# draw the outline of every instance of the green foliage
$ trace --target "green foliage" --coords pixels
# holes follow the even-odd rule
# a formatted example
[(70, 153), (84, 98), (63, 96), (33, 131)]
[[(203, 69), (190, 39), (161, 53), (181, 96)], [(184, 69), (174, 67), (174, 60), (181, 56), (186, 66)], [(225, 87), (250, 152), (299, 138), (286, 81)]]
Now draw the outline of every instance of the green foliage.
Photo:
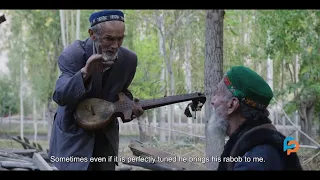
[(88, 30), (90, 26), (89, 19), (89, 18), (92, 13), (98, 11), (95, 9), (91, 10), (81, 10), (80, 19), (81, 23), (80, 21), (80, 39), (85, 39), (89, 37)]
[[(319, 102), (320, 85), (319, 80), (319, 54), (320, 12), (313, 10), (230, 10), (226, 10), (224, 21), (223, 42), (224, 73), (233, 65), (246, 65), (255, 70), (266, 79), (267, 71), (267, 60), (268, 56), (272, 59), (273, 67), (273, 85), (275, 97), (289, 101), (286, 105), (286, 111), (291, 112), (297, 110), (300, 100), (307, 96), (312, 96)], [(124, 10), (126, 22), (126, 36), (123, 46), (134, 51), (138, 56), (138, 68), (134, 79), (130, 88), (136, 97), (143, 99), (162, 97), (170, 86), (170, 77), (160, 81), (162, 70), (168, 68), (165, 63), (172, 57), (172, 64), (170, 64), (174, 77), (175, 94), (181, 94), (186, 93), (186, 81), (191, 81), (191, 91), (203, 91), (204, 81), (204, 71), (206, 18), (204, 10)], [(2, 87), (6, 93), (0, 94), (1, 100), (6, 96), (11, 100), (4, 100), (12, 105), (14, 111), (19, 111), (19, 89), (21, 84), (20, 80), (21, 74), (23, 84), (25, 88), (24, 95), (27, 108), (34, 95), (40, 104), (50, 103), (52, 94), (58, 74), (56, 60), (63, 49), (62, 45), (59, 10), (16, 10), (4, 12), (8, 18), (8, 27), (3, 29), (9, 35), (1, 38), (4, 43), (1, 48), (7, 50), (9, 60), (7, 65), (10, 70), (10, 83), (5, 81)], [(75, 32), (76, 10), (65, 10), (67, 42), (69, 44), (75, 40)], [(89, 15), (96, 10), (81, 10), (80, 39), (88, 38)], [(159, 44), (160, 37), (158, 24), (160, 17), (164, 17), (164, 28), (163, 35), (165, 44), (166, 56), (161, 56)], [(298, 54), (300, 67), (298, 74), (299, 82), (294, 77), (295, 58)], [(189, 62), (191, 66), (191, 79), (187, 80), (185, 66)], [(320, 113), (320, 104), (316, 103), (316, 111)], [(20, 73), (20, 64), (24, 66), (24, 72)], [(8, 109), (7, 104), (4, 109)]]
[[(20, 10), (18, 11), (11, 11), (7, 13), (13, 20), (10, 25), (10, 29), (12, 33), (9, 37), (10, 41), (8, 41), (10, 45), (9, 53), (9, 61), (8, 65), (12, 79), (20, 86), (20, 76), (22, 75), (22, 83), (30, 83), (33, 92), (32, 94), (38, 98), (41, 102), (46, 103), (52, 94), (52, 88), (54, 84), (52, 80), (56, 78), (56, 54), (62, 50), (62, 46), (59, 44), (60, 34), (59, 11), (55, 10), (46, 11), (38, 10)], [(23, 75), (21, 73), (18, 67), (22, 64), (24, 68)], [(23, 21), (19, 21), (23, 16)]]
[[(306, 96), (312, 96), (317, 103), (319, 91), (319, 68), (319, 32), (317, 31), (319, 18), (316, 11), (310, 10), (281, 10), (279, 11), (259, 11), (258, 17), (260, 26), (264, 29), (269, 32), (271, 40), (267, 45), (265, 52), (275, 61), (275, 66), (274, 70), (275, 74), (281, 74), (281, 76), (275, 76), (277, 79), (277, 84), (281, 84), (277, 89), (277, 96), (282, 97), (287, 96), (289, 94), (295, 93), (296, 97), (288, 105), (288, 109), (294, 110), (301, 102), (306, 100)], [(294, 69), (296, 64), (295, 59), (296, 55), (299, 55), (300, 61), (300, 66), (299, 79), (299, 83), (294, 77)], [(283, 80), (286, 80), (286, 86), (283, 86)], [(289, 83), (286, 79), (290, 80)]]
[(135, 96), (145, 99), (154, 98), (161, 96), (163, 89), (161, 88), (165, 82), (160, 81), (161, 68), (162, 64), (160, 55), (158, 49), (158, 37), (154, 34), (147, 34), (145, 38), (141, 40), (137, 40), (139, 36), (133, 40), (133, 46), (138, 57), (138, 66), (136, 74), (133, 82), (130, 88), (133, 92)]
[(293, 102), (294, 101), (290, 101), (284, 106), (284, 110), (289, 114), (290, 114), (297, 110), (297, 103)]
[(278, 11), (260, 11), (260, 21), (263, 27), (264, 27), (270, 31), (271, 41), (267, 49), (266, 53), (272, 55), (271, 58), (278, 51), (282, 52), (284, 56), (285, 55), (289, 55), (294, 53), (298, 53), (300, 50), (300, 46), (299, 41), (301, 37), (305, 34), (308, 29), (308, 24), (310, 19), (309, 12), (304, 10), (280, 10)]
[(15, 89), (13, 81), (10, 80), (8, 76), (0, 76), (0, 116), (6, 115), (10, 114), (8, 113), (14, 114), (18, 112), (18, 109), (17, 102), (19, 102), (18, 96), (16, 96), (13, 90)]

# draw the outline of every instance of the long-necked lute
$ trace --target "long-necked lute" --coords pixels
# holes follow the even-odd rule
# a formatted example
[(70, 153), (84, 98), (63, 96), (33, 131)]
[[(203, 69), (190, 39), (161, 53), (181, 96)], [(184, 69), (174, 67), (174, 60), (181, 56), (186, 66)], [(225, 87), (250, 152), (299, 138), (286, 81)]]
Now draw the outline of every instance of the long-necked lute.
[(133, 101), (129, 98), (123, 93), (118, 93), (119, 100), (113, 103), (99, 98), (89, 98), (84, 100), (79, 103), (74, 114), (75, 119), (77, 123), (81, 128), (94, 131), (103, 128), (107, 125), (113, 120), (117, 117), (120, 117), (124, 123), (127, 122), (132, 121), (132, 110), (134, 103), (139, 104), (143, 110), (147, 110), (181, 102), (192, 101), (192, 106), (198, 109), (192, 108), (193, 111), (197, 111), (201, 109), (205, 102), (207, 98), (201, 93), (194, 93), (179, 95), (167, 96), (165, 97), (146, 100)]

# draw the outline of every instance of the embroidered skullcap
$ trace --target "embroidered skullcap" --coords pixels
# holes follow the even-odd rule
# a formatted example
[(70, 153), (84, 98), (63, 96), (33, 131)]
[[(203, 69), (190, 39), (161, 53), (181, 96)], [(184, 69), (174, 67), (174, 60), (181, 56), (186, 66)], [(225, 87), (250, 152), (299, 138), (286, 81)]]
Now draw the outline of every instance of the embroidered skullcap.
[(104, 11), (99, 11), (92, 14), (91, 15), (89, 18), (89, 20), (91, 27), (97, 24), (107, 21), (120, 21), (124, 22), (124, 13), (122, 11), (118, 10), (102, 10)]
[(267, 83), (262, 77), (252, 70), (246, 67), (242, 66), (234, 66), (229, 70), (224, 78), (224, 82), (231, 93), (241, 101), (254, 108), (261, 109), (266, 109), (270, 102), (273, 97), (273, 93), (270, 87)]

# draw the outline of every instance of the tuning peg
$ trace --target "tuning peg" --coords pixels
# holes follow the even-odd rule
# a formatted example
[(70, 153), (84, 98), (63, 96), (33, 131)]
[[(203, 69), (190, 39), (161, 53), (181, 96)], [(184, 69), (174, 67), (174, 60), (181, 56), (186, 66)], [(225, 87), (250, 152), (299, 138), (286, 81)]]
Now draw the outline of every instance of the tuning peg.
[(189, 103), (186, 108), (184, 112), (184, 114), (188, 117), (192, 117), (192, 115), (189, 108), (192, 103)]

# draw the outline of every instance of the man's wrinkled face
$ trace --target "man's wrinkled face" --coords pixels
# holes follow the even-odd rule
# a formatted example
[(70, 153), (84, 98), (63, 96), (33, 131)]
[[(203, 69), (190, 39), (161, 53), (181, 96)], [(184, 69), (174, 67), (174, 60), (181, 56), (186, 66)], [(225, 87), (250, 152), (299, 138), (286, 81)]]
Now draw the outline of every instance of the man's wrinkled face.
[(218, 127), (225, 132), (227, 131), (228, 125), (228, 120), (227, 122), (228, 114), (227, 112), (228, 108), (228, 104), (227, 104), (229, 99), (226, 92), (227, 89), (224, 87), (225, 85), (223, 81), (219, 81), (221, 82), (218, 84), (216, 92), (212, 99), (211, 98), (211, 103), (213, 108), (213, 112), (210, 118), (210, 123), (212, 127)]
[(227, 90), (223, 81), (220, 81), (217, 87), (217, 89), (215, 95), (212, 97), (211, 102), (212, 106), (216, 113), (216, 115), (224, 119), (227, 119), (228, 113), (227, 114), (228, 106), (228, 102), (230, 99), (227, 94), (226, 92)]
[(124, 22), (118, 21), (108, 21), (101, 24), (102, 29), (98, 37), (94, 39), (94, 42), (97, 50), (100, 44), (102, 49), (102, 54), (105, 60), (107, 61), (111, 60), (115, 60), (117, 57), (119, 49), (121, 46), (123, 42), (125, 30), (125, 26)]

